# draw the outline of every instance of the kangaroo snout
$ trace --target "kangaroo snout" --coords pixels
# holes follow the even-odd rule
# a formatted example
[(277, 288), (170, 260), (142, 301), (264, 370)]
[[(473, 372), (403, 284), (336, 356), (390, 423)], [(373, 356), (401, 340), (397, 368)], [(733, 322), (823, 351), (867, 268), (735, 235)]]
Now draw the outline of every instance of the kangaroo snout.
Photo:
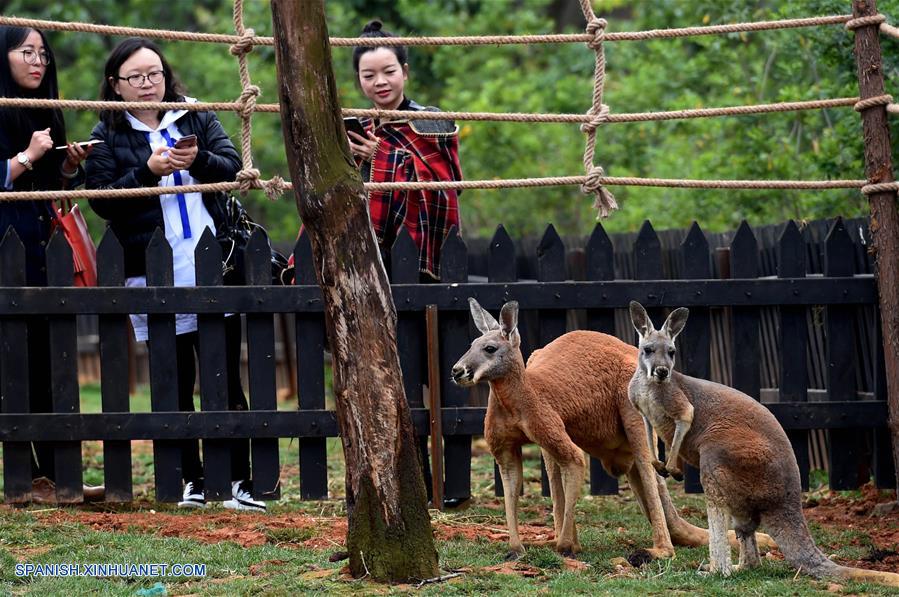
[(653, 370), (653, 376), (657, 378), (659, 381), (663, 381), (667, 380), (670, 374), (670, 371), (668, 367), (661, 366), (657, 367)]
[(451, 372), (453, 382), (459, 385), (470, 385), (473, 379), (473, 373), (467, 367), (456, 364), (452, 369)]

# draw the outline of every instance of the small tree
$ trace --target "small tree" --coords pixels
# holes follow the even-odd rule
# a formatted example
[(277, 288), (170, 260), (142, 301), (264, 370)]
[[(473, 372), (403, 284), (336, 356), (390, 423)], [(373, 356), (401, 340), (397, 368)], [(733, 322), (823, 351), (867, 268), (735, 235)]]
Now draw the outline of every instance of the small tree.
[(345, 457), (350, 569), (355, 577), (370, 575), (374, 580), (397, 581), (437, 576), (437, 558), (426, 502), (426, 495), (396, 348), (396, 314), (388, 281), (373, 234), (361, 178), (351, 157), (343, 128), (332, 64), (323, 0), (272, 0), (272, 10), (282, 127), (297, 206), (310, 238), (318, 281), (323, 292), (326, 327), (334, 361), (334, 392)]

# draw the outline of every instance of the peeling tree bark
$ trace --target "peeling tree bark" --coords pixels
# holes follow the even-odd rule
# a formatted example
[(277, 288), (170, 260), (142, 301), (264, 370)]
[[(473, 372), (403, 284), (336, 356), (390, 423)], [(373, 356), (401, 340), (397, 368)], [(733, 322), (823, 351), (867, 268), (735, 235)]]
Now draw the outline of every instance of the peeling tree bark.
[(352, 160), (344, 134), (331, 61), (323, 0), (272, 0), (272, 10), (282, 127), (297, 206), (311, 240), (317, 275), (323, 293), (326, 326), (334, 363), (334, 389), (346, 465), (346, 486), (349, 523), (347, 541), (352, 575), (388, 581), (432, 578), (438, 574), (437, 557), (426, 502), (426, 495), (396, 348), (396, 314), (388, 282), (373, 234), (360, 175)]
[[(876, 268), (882, 329), (889, 417), (894, 465), (897, 482), (897, 503), (899, 503), (899, 306), (899, 216), (895, 190), (868, 195), (871, 214), (870, 224)], [(890, 130), (887, 120), (886, 106), (878, 106), (861, 112), (864, 138), (865, 168), (866, 179), (873, 183), (894, 182), (891, 158)], [(860, 98), (865, 99), (885, 94), (879, 29), (877, 24), (855, 29), (855, 49)], [(853, 18), (878, 14), (874, 0), (853, 0)]]

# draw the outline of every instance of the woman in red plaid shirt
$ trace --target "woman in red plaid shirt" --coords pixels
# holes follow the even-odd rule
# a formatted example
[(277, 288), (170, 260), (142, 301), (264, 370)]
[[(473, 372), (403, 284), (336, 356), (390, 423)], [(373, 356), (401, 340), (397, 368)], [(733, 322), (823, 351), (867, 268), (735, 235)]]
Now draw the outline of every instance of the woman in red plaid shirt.
[[(457, 181), (462, 179), (458, 153), (458, 128), (452, 120), (415, 120), (415, 111), (439, 111), (435, 108), (421, 106), (404, 96), (404, 88), (408, 75), (407, 53), (404, 46), (379, 47), (355, 47), (353, 54), (353, 64), (362, 92), (381, 110), (410, 110), (410, 117), (391, 120), (361, 119), (367, 136), (348, 131), (350, 147), (366, 182), (404, 182)], [(439, 267), (441, 246), (453, 226), (458, 234), (460, 223), (458, 201), (459, 190), (442, 191), (417, 190), (413, 191), (370, 191), (369, 206), (372, 223), (385, 263), (389, 269), (389, 252), (401, 229), (405, 227), (419, 248), (419, 268), (422, 282), (432, 282), (440, 279)], [(375, 20), (365, 25), (361, 37), (395, 37), (392, 33), (382, 30), (382, 22)]]

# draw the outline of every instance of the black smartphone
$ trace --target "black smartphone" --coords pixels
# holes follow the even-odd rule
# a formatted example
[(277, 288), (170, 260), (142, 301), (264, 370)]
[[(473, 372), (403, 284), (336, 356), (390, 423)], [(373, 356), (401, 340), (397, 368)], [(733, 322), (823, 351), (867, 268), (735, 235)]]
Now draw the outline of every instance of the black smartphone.
[[(359, 119), (355, 117), (346, 117), (342, 120), (344, 121), (345, 130), (348, 132), (353, 132), (357, 134), (363, 138), (367, 138), (366, 130)], [(352, 137), (349, 138), (355, 141)]]
[(197, 143), (197, 136), (193, 134), (181, 137), (177, 140), (174, 145), (175, 148), (185, 148), (195, 146)]

